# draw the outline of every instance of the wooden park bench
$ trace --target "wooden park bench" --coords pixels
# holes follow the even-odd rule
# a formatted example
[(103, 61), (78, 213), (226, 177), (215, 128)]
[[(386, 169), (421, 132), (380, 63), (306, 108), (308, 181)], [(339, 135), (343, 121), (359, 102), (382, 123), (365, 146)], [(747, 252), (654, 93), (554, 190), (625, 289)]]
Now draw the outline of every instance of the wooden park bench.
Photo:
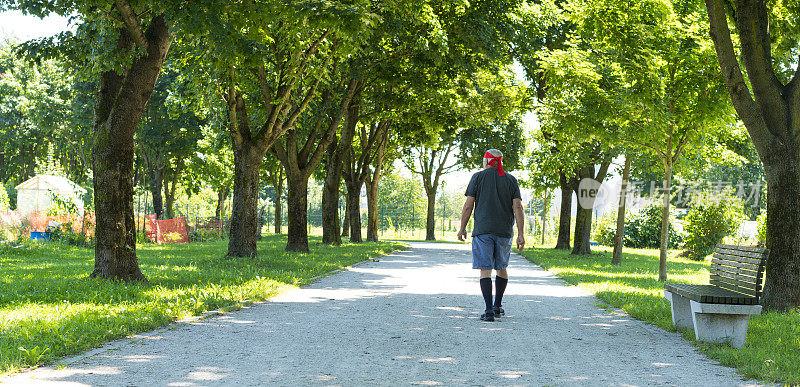
[(764, 248), (718, 244), (711, 261), (709, 285), (675, 284), (665, 284), (664, 294), (671, 304), (673, 323), (678, 327), (694, 329), (695, 335), (698, 340), (717, 342), (729, 341), (732, 346), (738, 348), (744, 346), (750, 315), (761, 314), (762, 308), (759, 303), (763, 288), (764, 271), (769, 251)]

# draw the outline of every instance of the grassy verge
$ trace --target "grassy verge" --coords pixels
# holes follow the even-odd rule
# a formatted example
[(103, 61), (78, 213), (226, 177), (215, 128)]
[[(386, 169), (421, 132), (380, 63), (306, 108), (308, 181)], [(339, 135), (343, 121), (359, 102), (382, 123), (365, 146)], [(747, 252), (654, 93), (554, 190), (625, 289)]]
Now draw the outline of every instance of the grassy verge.
[(0, 248), (0, 374), (13, 372), (98, 346), (107, 341), (166, 325), (178, 319), (239, 303), (266, 299), (288, 287), (306, 284), (316, 277), (346, 266), (401, 248), (401, 244), (392, 242), (348, 244), (339, 247), (321, 246), (319, 237), (311, 237), (311, 254), (292, 254), (284, 252), (285, 236), (266, 236), (258, 245), (259, 256), (255, 259), (228, 259), (223, 257), (227, 241), (173, 245), (145, 245), (138, 248), (140, 265), (150, 284), (120, 284), (86, 278), (93, 268), (93, 250), (57, 244), (34, 245), (29, 249)]
[[(658, 281), (658, 250), (629, 250), (623, 255), (622, 266), (610, 265), (611, 252), (603, 247), (596, 249), (599, 253), (581, 257), (570, 255), (568, 251), (536, 248), (526, 250), (521, 254), (531, 261), (542, 266), (570, 283), (589, 289), (603, 302), (626, 311), (631, 316), (671, 331), (677, 331), (671, 320), (670, 304), (663, 296), (663, 283)], [(725, 365), (735, 367), (743, 376), (766, 381), (793, 384), (800, 384), (800, 311), (795, 310), (788, 313), (776, 313), (770, 312), (751, 317), (746, 345), (739, 349), (696, 341), (691, 330), (682, 332), (685, 338), (692, 341), (703, 353)], [(674, 257), (668, 262), (669, 282), (680, 283), (708, 283), (708, 262), (698, 262)]]

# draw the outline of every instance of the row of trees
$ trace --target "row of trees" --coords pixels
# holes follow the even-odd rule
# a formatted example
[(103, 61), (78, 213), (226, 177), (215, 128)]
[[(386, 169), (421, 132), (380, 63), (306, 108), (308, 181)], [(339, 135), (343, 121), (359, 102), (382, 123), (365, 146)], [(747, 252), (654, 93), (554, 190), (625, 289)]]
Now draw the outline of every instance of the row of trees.
[[(458, 163), (471, 165), (485, 147), (492, 146), (514, 155), (515, 114), (533, 105), (542, 123), (531, 168), (537, 186), (562, 188), (562, 212), (558, 248), (569, 248), (571, 197), (583, 179), (604, 180), (615, 157), (630, 159), (630, 175), (662, 175), (664, 192), (670, 193), (674, 174), (689, 160), (696, 160), (713, 144), (724, 142), (725, 132), (746, 131), (764, 167), (768, 190), (767, 245), (772, 250), (763, 303), (778, 310), (800, 305), (800, 228), (796, 187), (800, 185), (797, 108), (797, 32), (788, 16), (800, 13), (799, 5), (777, 3), (768, 8), (765, 1), (679, 0), (618, 1), (572, 0), (443, 2), (439, 1), (375, 2), (367, 0), (290, 2), (271, 1), (166, 3), (155, 1), (45, 1), (5, 0), (0, 4), (35, 14), (78, 15), (77, 31), (22, 45), (29, 58), (64, 57), (81, 69), (79, 77), (98, 89), (93, 100), (92, 168), (98, 233), (94, 276), (127, 280), (144, 280), (136, 260), (131, 198), (135, 139), (160, 108), (148, 105), (161, 77), (168, 79), (173, 68), (182, 106), (196, 117), (169, 112), (170, 119), (203, 121), (212, 129), (204, 142), (219, 146), (219, 133), (230, 139), (233, 167), (230, 173), (212, 166), (200, 168), (216, 175), (221, 197), (228, 183), (233, 189), (233, 221), (228, 255), (246, 257), (255, 255), (257, 195), (262, 173), (271, 181), (288, 181), (289, 251), (307, 251), (306, 196), (308, 179), (315, 173), (325, 179), (325, 243), (340, 243), (339, 222), (334, 208), (343, 180), (349, 207), (350, 240), (361, 240), (356, 198), (363, 185), (367, 186), (373, 226), (378, 183), (385, 168), (398, 158), (421, 175), (433, 208), (436, 189), (456, 147)], [(592, 212), (580, 207), (576, 221), (573, 254), (587, 254)], [(530, 80), (535, 102), (527, 100), (507, 74), (512, 60), (521, 64)], [(663, 197), (660, 279), (666, 279), (669, 195)], [(180, 163), (191, 146), (179, 144), (162, 158)], [(268, 153), (280, 162), (281, 168), (263, 164)], [(158, 154), (143, 155), (157, 166)]]
[[(85, 99), (79, 126), (56, 119), (45, 119), (79, 131), (74, 137), (87, 141), (81, 149), (92, 156), (83, 169), (91, 172), (97, 221), (94, 277), (145, 281), (136, 260), (133, 185), (144, 182), (151, 190), (157, 215), (171, 217), (177, 184), (191, 190), (208, 183), (217, 190), (220, 204), (232, 188), (233, 199), (228, 256), (255, 257), (258, 231), (258, 193), (264, 178), (279, 192), (285, 179), (288, 190), (288, 251), (309, 251), (306, 232), (308, 179), (314, 174), (325, 182), (322, 207), (324, 243), (341, 244), (338, 204), (342, 181), (345, 188), (350, 241), (362, 241), (358, 199), (363, 185), (367, 185), (369, 214), (367, 240), (377, 240), (377, 188), (382, 175), (399, 157), (418, 168), (431, 198), (455, 148), (481, 147), (500, 131), (520, 136), (517, 112), (525, 93), (508, 69), (511, 58), (496, 29), (498, 20), (510, 23), (513, 4), (493, 2), (456, 3), (436, 1), (419, 1), (388, 3), (367, 1), (313, 2), (216, 2), (170, 4), (161, 2), (120, 0), (101, 4), (93, 1), (50, 2), (4, 1), (0, 5), (41, 16), (52, 13), (78, 16), (77, 30), (17, 46), (27, 60), (47, 65), (60, 62), (72, 70), (54, 70), (52, 78), (85, 86), (79, 91)], [(59, 135), (47, 127), (30, 125), (54, 138)], [(514, 153), (521, 151), (521, 140), (504, 149)], [(16, 62), (7, 68), (19, 69), (31, 66)], [(472, 157), (458, 157), (461, 163), (473, 162)], [(69, 117), (70, 110), (61, 102), (60, 109)], [(24, 134), (25, 141), (37, 142)]]
[[(570, 249), (570, 215), (572, 199), (582, 179), (589, 178), (603, 182), (613, 158), (624, 158), (623, 179), (660, 176), (663, 194), (659, 279), (666, 281), (669, 215), (673, 176), (679, 172), (689, 175), (704, 167), (697, 163), (721, 146), (753, 160), (750, 140), (735, 141), (747, 132), (760, 159), (767, 184), (767, 246), (771, 251), (763, 304), (781, 310), (800, 305), (800, 230), (797, 220), (800, 215), (796, 190), (799, 180), (797, 135), (800, 131), (800, 123), (793, 119), (799, 100), (800, 69), (795, 72), (799, 32), (791, 26), (788, 15), (798, 15), (798, 5), (776, 3), (769, 7), (765, 1), (675, 0), (625, 1), (568, 0), (539, 2), (529, 7), (527, 24), (545, 33), (521, 60), (536, 89), (541, 128), (532, 165), (539, 188), (560, 187), (562, 194), (562, 211), (557, 248)], [(573, 254), (588, 254), (592, 210), (581, 207), (575, 220)], [(620, 215), (613, 263), (619, 263), (624, 217)], [(747, 167), (739, 169), (739, 176), (748, 175)], [(622, 198), (620, 214), (624, 214), (624, 202)]]

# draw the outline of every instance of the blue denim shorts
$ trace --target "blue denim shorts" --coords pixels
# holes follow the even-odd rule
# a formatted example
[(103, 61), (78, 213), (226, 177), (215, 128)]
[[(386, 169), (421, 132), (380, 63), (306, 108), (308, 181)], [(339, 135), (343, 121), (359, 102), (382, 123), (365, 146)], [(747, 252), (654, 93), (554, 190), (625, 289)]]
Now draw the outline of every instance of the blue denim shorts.
[(500, 237), (492, 234), (483, 234), (472, 237), (473, 269), (492, 270), (502, 270), (507, 268), (509, 262), (511, 247), (511, 238)]

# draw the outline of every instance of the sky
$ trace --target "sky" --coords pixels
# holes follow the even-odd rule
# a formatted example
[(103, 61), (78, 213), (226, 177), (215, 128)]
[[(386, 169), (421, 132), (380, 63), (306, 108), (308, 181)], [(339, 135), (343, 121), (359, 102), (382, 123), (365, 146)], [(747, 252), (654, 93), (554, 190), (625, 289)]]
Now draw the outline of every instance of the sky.
[[(25, 15), (17, 11), (0, 12), (0, 41), (9, 39), (17, 41), (22, 41), (51, 36), (71, 28), (68, 18), (55, 15), (49, 16), (43, 19), (33, 16)], [(449, 191), (460, 190), (465, 187), (472, 173), (476, 172), (477, 170), (466, 171), (462, 170), (453, 172), (443, 176), (442, 180), (445, 184), (445, 189)], [(538, 127), (538, 123), (534, 114), (529, 112), (522, 117), (526, 134)], [(519, 80), (525, 82), (522, 67), (516, 64), (513, 69)], [(517, 171), (513, 174), (519, 178), (525, 178), (524, 171)], [(527, 201), (527, 192), (523, 192), (523, 200)], [(396, 166), (403, 170), (402, 162)], [(450, 163), (455, 162), (455, 158), (451, 157)]]
[(70, 28), (67, 18), (56, 15), (48, 16), (44, 20), (34, 16), (24, 15), (20, 12), (16, 11), (9, 11), (5, 12), (0, 12), (0, 40), (12, 39), (22, 41), (38, 38), (51, 36)]

